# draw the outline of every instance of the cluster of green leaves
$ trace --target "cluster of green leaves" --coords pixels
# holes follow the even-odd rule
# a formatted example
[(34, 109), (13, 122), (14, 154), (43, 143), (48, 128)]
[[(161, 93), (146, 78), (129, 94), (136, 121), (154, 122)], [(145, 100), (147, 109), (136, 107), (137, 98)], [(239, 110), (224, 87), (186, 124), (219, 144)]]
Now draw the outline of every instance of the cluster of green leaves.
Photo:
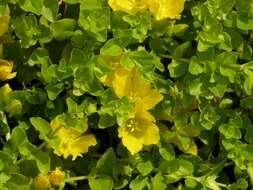
[[(10, 7), (11, 19), (9, 32), (0, 37), (0, 44), (3, 44), (3, 54), (1, 58), (13, 61), (17, 77), (11, 80), (0, 82), (0, 88), (8, 83), (13, 90), (8, 97), (4, 97), (3, 87), (0, 91), (0, 190), (33, 190), (36, 176), (45, 174), (57, 167), (61, 167), (67, 174), (65, 189), (82, 189), (101, 190), (120, 189), (143, 190), (177, 190), (245, 190), (253, 186), (253, 63), (252, 58), (253, 32), (253, 0), (187, 0), (181, 20), (167, 20), (157, 21), (145, 10), (132, 16), (119, 11), (112, 11), (105, 0), (1, 0), (0, 5), (0, 15), (3, 15), (6, 6)], [(163, 94), (164, 98), (152, 111), (157, 120), (161, 133), (161, 143), (147, 148), (132, 157), (117, 136), (117, 126), (128, 120), (127, 115), (133, 106), (126, 97), (119, 99), (111, 88), (103, 87), (99, 77), (112, 72), (110, 66), (101, 61), (101, 56), (116, 56), (125, 52), (119, 63), (127, 68), (140, 67), (142, 74), (157, 89)], [(89, 129), (97, 137), (98, 145), (90, 149), (88, 153), (74, 161), (55, 155), (45, 142), (51, 140), (49, 123), (55, 116), (65, 113), (70, 126), (73, 121), (73, 117), (81, 113), (87, 115)]]

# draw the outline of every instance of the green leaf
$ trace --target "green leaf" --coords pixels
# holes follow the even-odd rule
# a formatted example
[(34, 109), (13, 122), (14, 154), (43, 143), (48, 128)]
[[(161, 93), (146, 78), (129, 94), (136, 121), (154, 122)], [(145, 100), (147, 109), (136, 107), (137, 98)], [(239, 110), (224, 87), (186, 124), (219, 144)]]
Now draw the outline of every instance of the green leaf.
[(220, 73), (224, 76), (228, 77), (229, 81), (232, 83), (234, 83), (236, 75), (238, 71), (239, 65), (237, 63), (237, 58), (238, 56), (234, 53), (225, 52), (220, 54), (216, 57), (216, 62), (220, 64)]
[(141, 174), (143, 176), (145, 176), (151, 173), (153, 169), (153, 165), (151, 161), (152, 160), (147, 160), (143, 161), (139, 163), (138, 162), (137, 169)]
[(88, 0), (83, 0), (81, 3), (80, 8), (80, 12), (79, 19), (78, 21), (81, 27), (85, 30), (93, 37), (97, 40), (97, 41), (102, 42), (106, 41), (107, 37), (107, 30), (109, 29), (110, 25), (110, 12), (109, 8), (105, 6), (105, 2), (102, 0), (94, 0), (96, 1)]
[(175, 153), (174, 149), (172, 145), (167, 143), (166, 144), (164, 143), (160, 145), (159, 146), (159, 152), (162, 157), (163, 158), (168, 161), (170, 161), (174, 159), (175, 159)]
[(58, 20), (52, 23), (51, 22), (50, 28), (52, 32), (52, 33), (56, 40), (62, 41), (68, 39), (75, 34), (74, 33), (74, 32), (76, 28), (77, 22), (76, 24), (76, 20), (68, 18), (63, 18), (65, 19)]
[(165, 178), (162, 176), (161, 172), (158, 172), (154, 177), (152, 181), (152, 190), (166, 190), (167, 186)]
[(146, 39), (148, 35), (148, 31), (152, 28), (151, 21), (151, 15), (147, 11), (138, 12), (138, 13), (134, 15), (127, 15), (123, 16), (123, 20), (129, 24), (131, 26), (130, 29), (131, 33), (130, 31), (129, 34), (132, 34), (132, 38), (136, 39), (138, 42), (142, 42)]
[(59, 7), (58, 6), (58, 0), (43, 0), (42, 15), (46, 18), (51, 22), (55, 21), (55, 20), (57, 16)]
[(19, 146), (19, 150), (21, 154), (27, 158), (29, 160), (35, 160), (38, 168), (39, 170), (42, 174), (46, 174), (49, 172), (50, 168), (50, 158), (49, 153), (44, 152), (42, 151), (37, 147), (30, 143), (31, 142), (26, 141), (26, 142)]
[(5, 186), (9, 188), (8, 189), (24, 190), (28, 190), (30, 189), (29, 184), (29, 178), (23, 175), (18, 173), (13, 173), (11, 177), (7, 182)]
[(99, 128), (103, 129), (114, 126), (116, 123), (116, 118), (113, 116), (108, 115), (110, 114), (102, 114), (104, 115), (100, 115), (99, 122), (98, 124)]
[(188, 63), (181, 61), (176, 60), (172, 60), (172, 62), (168, 65), (168, 69), (170, 73), (170, 76), (174, 78), (178, 78), (183, 76), (187, 73), (188, 69)]
[(172, 160), (174, 161), (167, 162), (161, 165), (160, 166), (161, 171), (163, 171), (167, 174), (163, 176), (165, 177), (167, 182), (169, 183), (173, 183), (178, 181), (183, 178), (187, 176), (191, 176), (193, 174), (194, 168), (193, 163), (192, 163), (189, 161), (182, 159), (178, 159), (176, 160)]
[(7, 152), (16, 152), (18, 150), (19, 146), (28, 140), (27, 137), (25, 130), (21, 127), (15, 127), (12, 131), (11, 137), (9, 141), (8, 140), (5, 148), (9, 151)]
[(91, 190), (112, 190), (113, 186), (113, 181), (111, 177), (104, 175), (100, 175), (98, 176), (93, 176), (88, 178), (89, 188), (90, 186)]
[(116, 160), (116, 156), (114, 150), (111, 148), (109, 148), (102, 156), (98, 161), (96, 167), (96, 173), (99, 174), (107, 175), (112, 176), (113, 170), (114, 166), (115, 168)]
[(48, 84), (46, 87), (47, 93), (50, 100), (55, 100), (58, 96), (64, 89), (64, 85), (63, 83), (60, 83), (56, 84)]
[(225, 138), (229, 139), (231, 138), (240, 139), (241, 137), (241, 132), (237, 125), (232, 123), (227, 123), (229, 124), (223, 124), (219, 127), (219, 131), (225, 136)]
[(52, 36), (49, 28), (43, 25), (38, 25), (38, 22), (36, 16), (33, 14), (30, 13), (25, 16), (20, 16), (14, 19), (13, 20), (13, 25), (16, 35), (20, 38), (21, 42), (21, 46), (27, 48), (36, 44), (37, 42), (38, 41), (42, 43), (46, 43), (52, 40)]
[(37, 1), (29, 0), (23, 0), (22, 2), (21, 0), (20, 7), (27, 12), (31, 12), (36, 14), (39, 15), (41, 14), (41, 12), (43, 4), (43, 0), (35, 0)]
[(100, 53), (101, 55), (112, 56), (119, 56), (123, 51), (123, 50), (114, 39), (110, 39), (112, 40), (108, 40), (102, 48), (101, 46)]
[(40, 132), (40, 138), (44, 140), (46, 140), (48, 136), (52, 130), (51, 126), (50, 125), (47, 121), (42, 118), (38, 117), (33, 117), (29, 119), (31, 120), (30, 121), (33, 126), (34, 126), (36, 130)]
[(131, 190), (144, 190), (149, 185), (149, 181), (147, 177), (144, 177), (138, 176), (133, 180), (132, 180), (129, 186)]
[[(3, 171), (5, 168), (13, 165), (13, 159), (10, 154), (6, 153), (8, 152), (0, 151), (0, 171)], [(0, 179), (0, 183), (1, 185), (1, 181)]]

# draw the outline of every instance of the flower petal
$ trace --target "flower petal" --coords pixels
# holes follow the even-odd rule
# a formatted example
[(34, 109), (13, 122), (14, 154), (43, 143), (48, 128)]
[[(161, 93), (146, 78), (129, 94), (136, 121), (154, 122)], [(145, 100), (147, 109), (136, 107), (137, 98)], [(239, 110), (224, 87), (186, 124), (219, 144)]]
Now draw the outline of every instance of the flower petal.
[(151, 12), (156, 19), (157, 20), (168, 19), (166, 18), (175, 19), (180, 19), (181, 15), (180, 15), (184, 8), (184, 6), (185, 0), (151, 0), (150, 6), (149, 8)]
[(143, 142), (142, 137), (140, 133), (129, 132), (129, 129), (126, 127), (119, 127), (118, 130), (118, 135), (121, 139), (122, 137), (122, 143), (129, 151), (132, 155), (133, 155), (137, 153), (141, 150), (143, 146)]
[(142, 135), (143, 143), (144, 145), (148, 145), (157, 144), (160, 142), (160, 138), (159, 129), (154, 123), (146, 121), (144, 121), (140, 123), (141, 127), (147, 129), (143, 131), (143, 137)]
[(125, 96), (128, 96), (129, 92), (129, 86), (131, 86), (132, 72), (123, 68), (122, 66), (118, 67), (117, 67), (114, 72), (114, 77), (112, 83), (113, 88), (116, 94), (119, 98), (121, 98)]

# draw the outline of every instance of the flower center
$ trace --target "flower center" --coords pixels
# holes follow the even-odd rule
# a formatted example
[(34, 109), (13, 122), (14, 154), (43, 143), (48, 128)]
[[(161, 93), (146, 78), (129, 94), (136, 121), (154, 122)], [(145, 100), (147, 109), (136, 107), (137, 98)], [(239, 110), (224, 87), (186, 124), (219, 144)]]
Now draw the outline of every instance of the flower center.
[(126, 127), (129, 128), (130, 132), (134, 132), (137, 128), (138, 124), (139, 123), (135, 121), (137, 120), (131, 119), (130, 118), (127, 122)]

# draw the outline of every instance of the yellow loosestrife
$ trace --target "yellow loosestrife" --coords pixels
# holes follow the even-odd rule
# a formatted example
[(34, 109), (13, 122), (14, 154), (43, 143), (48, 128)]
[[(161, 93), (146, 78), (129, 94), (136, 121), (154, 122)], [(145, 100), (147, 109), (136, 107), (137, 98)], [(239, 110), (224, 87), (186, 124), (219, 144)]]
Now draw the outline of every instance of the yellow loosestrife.
[(8, 7), (6, 7), (4, 15), (0, 16), (0, 36), (1, 36), (8, 31), (10, 19), (10, 11)]
[[(87, 153), (90, 146), (95, 146), (97, 143), (95, 136), (92, 134), (84, 134), (72, 127), (66, 128), (62, 125), (58, 118), (57, 117), (51, 122), (51, 126), (55, 132), (55, 135), (59, 137), (60, 141), (59, 145), (58, 146), (54, 151), (57, 155), (61, 156), (61, 155), (65, 158), (66, 158), (73, 155), (72, 160), (75, 160), (78, 156), (82, 156), (82, 154)], [(87, 119), (83, 117), (84, 123), (84, 130), (87, 129)]]
[(131, 154), (133, 155), (137, 153), (142, 150), (143, 146), (143, 145), (147, 145), (158, 144), (160, 140), (159, 128), (154, 124), (155, 120), (153, 116), (139, 104), (137, 103), (135, 107), (135, 110), (134, 117), (129, 119), (126, 125), (127, 126), (119, 127), (118, 129), (118, 133), (120, 138), (122, 138), (122, 142), (124, 146), (128, 149)]
[(136, 154), (142, 149), (144, 145), (158, 144), (160, 140), (159, 129), (155, 124), (155, 120), (153, 116), (147, 111), (151, 109), (163, 99), (163, 97), (158, 90), (152, 88), (151, 83), (144, 79), (142, 75), (137, 68), (128, 69), (123, 66), (119, 64), (121, 56), (115, 57), (102, 57), (107, 65), (111, 66), (112, 72), (111, 74), (108, 74), (100, 78), (100, 81), (106, 86), (112, 87), (114, 91), (118, 98), (127, 97), (131, 103), (135, 105), (134, 112), (129, 114), (129, 119), (127, 122), (126, 126), (120, 126), (118, 129), (118, 134), (122, 141), (123, 145), (127, 148), (132, 155)]
[(60, 170), (61, 169), (57, 168), (53, 171), (52, 171), (50, 175), (49, 174), (49, 179), (51, 183), (52, 186), (57, 186), (55, 187), (60, 186), (63, 184), (64, 184), (65, 180), (65, 172)]
[(141, 10), (146, 9), (148, 8), (148, 4), (149, 0), (108, 0), (108, 3), (113, 10), (116, 11), (122, 11), (127, 13), (131, 15), (133, 15), (137, 13), (137, 12)]
[(13, 62), (2, 59), (0, 59), (0, 80), (6, 80), (14, 78), (16, 76), (16, 72), (12, 73), (13, 66)]
[(120, 69), (116, 69), (114, 73), (114, 79), (112, 83), (112, 86), (116, 94), (119, 98), (121, 98), (125, 96), (129, 98), (130, 102), (136, 103), (137, 102), (142, 105), (144, 109), (148, 110), (152, 108), (163, 99), (163, 97), (159, 92), (158, 90), (152, 88), (150, 83), (144, 79), (137, 69), (133, 69), (132, 71), (127, 71), (121, 68)]
[(155, 18), (157, 20), (161, 20), (169, 18), (172, 19), (180, 19), (181, 17), (181, 12), (183, 11), (184, 7), (185, 0), (145, 0), (147, 1), (141, 0), (108, 0), (108, 3), (113, 10), (116, 11), (123, 11), (129, 14), (133, 15), (140, 11), (144, 9), (149, 9), (152, 14)]
[(34, 182), (35, 188), (37, 190), (48, 190), (52, 189), (49, 187), (51, 187), (50, 182), (48, 176), (39, 176), (37, 177), (36, 177)]
[(183, 11), (184, 7), (185, 0), (151, 0), (151, 2), (149, 8), (150, 11), (157, 21), (158, 20), (163, 20), (168, 18), (173, 19), (180, 19), (181, 17), (181, 12)]
[(10, 94), (11, 96), (12, 90), (9, 85), (10, 84), (6, 84), (0, 88), (0, 102), (7, 102), (8, 101)]

